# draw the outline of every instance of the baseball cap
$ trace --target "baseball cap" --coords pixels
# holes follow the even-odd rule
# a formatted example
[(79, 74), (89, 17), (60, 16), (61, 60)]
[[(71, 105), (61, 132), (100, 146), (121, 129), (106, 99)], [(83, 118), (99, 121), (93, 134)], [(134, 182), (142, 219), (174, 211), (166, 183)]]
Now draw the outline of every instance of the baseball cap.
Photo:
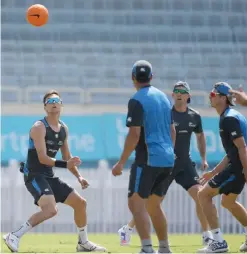
[(232, 106), (236, 105), (234, 101), (234, 98), (229, 91), (233, 89), (232, 88), (228, 83), (224, 82), (219, 82), (215, 84), (214, 87), (219, 94), (224, 95), (226, 96), (231, 106), (232, 104)]
[(145, 60), (140, 60), (134, 63), (132, 70), (132, 74), (138, 82), (142, 83), (147, 82), (149, 82), (152, 76), (152, 64)]
[[(178, 81), (176, 84), (175, 82), (174, 89), (181, 86), (184, 87), (185, 91), (189, 92), (187, 93), (190, 94), (190, 87), (188, 83), (184, 81)], [(191, 98), (188, 98), (187, 104), (188, 103), (192, 102), (191, 101)]]

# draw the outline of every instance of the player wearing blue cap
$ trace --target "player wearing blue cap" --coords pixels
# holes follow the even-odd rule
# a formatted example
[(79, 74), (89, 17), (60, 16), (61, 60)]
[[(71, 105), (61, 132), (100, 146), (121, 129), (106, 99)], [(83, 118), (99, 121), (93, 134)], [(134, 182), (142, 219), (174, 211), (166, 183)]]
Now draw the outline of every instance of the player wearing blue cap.
[(132, 80), (137, 91), (129, 101), (126, 124), (129, 130), (121, 157), (117, 164), (113, 167), (112, 172), (114, 176), (121, 175), (125, 163), (134, 149), (136, 150), (135, 160), (131, 168), (128, 193), (128, 201), (129, 207), (133, 215), (142, 244), (142, 253), (154, 253), (150, 236), (151, 230), (148, 213), (146, 207), (146, 202), (151, 202), (152, 211), (149, 211), (159, 242), (159, 253), (166, 253), (170, 252), (167, 236), (167, 230), (165, 217), (160, 204), (161, 204), (164, 189), (174, 165), (175, 128), (173, 124), (171, 103), (163, 92), (150, 85), (152, 77), (152, 67), (150, 63), (141, 59), (135, 63), (132, 70)]
[[(247, 235), (247, 211), (237, 200), (238, 195), (242, 192), (247, 178), (246, 169), (247, 171), (247, 151), (246, 147), (247, 141), (247, 120), (242, 114), (230, 107), (235, 105), (234, 99), (230, 93), (231, 86), (224, 82), (215, 83), (214, 89), (210, 92), (210, 99), (211, 105), (217, 112), (220, 115), (219, 130), (222, 142), (226, 155), (220, 163), (211, 171), (204, 174), (201, 179), (201, 183), (205, 186), (199, 191), (199, 198), (205, 215), (210, 226), (213, 237), (213, 239), (208, 246), (198, 251), (201, 253), (205, 253), (228, 252), (228, 247), (227, 243), (224, 239), (220, 229), (216, 208), (212, 201), (213, 197), (220, 194), (222, 197), (221, 204), (244, 226), (246, 235)], [(245, 243), (240, 247), (240, 251), (247, 251), (247, 237)]]

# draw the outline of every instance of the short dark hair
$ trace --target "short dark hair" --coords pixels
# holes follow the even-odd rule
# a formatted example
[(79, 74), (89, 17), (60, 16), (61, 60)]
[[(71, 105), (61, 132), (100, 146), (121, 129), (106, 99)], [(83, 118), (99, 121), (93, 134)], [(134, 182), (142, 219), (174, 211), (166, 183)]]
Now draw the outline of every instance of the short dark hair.
[(43, 104), (45, 104), (47, 98), (52, 95), (54, 94), (59, 96), (60, 98), (60, 93), (59, 95), (58, 91), (54, 90), (51, 90), (49, 91), (44, 95), (43, 100)]

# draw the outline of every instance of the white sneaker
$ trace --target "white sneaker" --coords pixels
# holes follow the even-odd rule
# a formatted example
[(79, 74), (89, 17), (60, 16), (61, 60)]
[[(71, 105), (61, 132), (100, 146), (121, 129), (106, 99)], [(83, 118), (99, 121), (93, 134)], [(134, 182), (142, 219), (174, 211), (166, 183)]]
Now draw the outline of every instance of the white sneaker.
[(228, 248), (227, 242), (224, 240), (223, 242), (219, 242), (214, 240), (210, 242), (205, 248), (198, 250), (197, 254), (198, 253), (221, 253), (228, 252), (229, 249)]
[(211, 242), (214, 240), (209, 237), (203, 236), (202, 238), (202, 242), (203, 246), (206, 246), (210, 244), (210, 242)]
[(88, 241), (82, 244), (81, 242), (78, 242), (76, 250), (78, 252), (106, 252), (106, 249), (103, 247), (99, 246), (92, 242)]
[(20, 239), (13, 234), (12, 233), (8, 233), (8, 234), (3, 236), (3, 239), (5, 243), (12, 253), (13, 252), (18, 252), (19, 244)]
[(129, 245), (131, 240), (131, 238), (132, 230), (128, 230), (127, 227), (128, 226), (124, 226), (118, 230), (118, 233), (120, 237), (120, 245), (124, 246), (125, 245)]
[(240, 246), (240, 251), (243, 252), (247, 252), (247, 233), (246, 235), (246, 239), (244, 243)]

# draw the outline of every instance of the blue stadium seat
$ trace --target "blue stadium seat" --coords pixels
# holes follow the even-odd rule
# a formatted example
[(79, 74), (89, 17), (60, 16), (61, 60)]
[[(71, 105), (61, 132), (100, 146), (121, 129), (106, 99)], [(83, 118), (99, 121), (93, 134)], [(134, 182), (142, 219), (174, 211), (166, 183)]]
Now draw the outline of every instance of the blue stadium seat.
[[(132, 87), (131, 76), (131, 69), (134, 62), (139, 59), (147, 59), (153, 64), (155, 85), (164, 89), (181, 78), (190, 82), (193, 89), (208, 91), (215, 81), (226, 79), (235, 84), (245, 81), (247, 60), (247, 35), (246, 31), (247, 19), (246, 15), (247, 7), (247, 0), (218, 0), (204, 1), (192, 0), (188, 1), (180, 0), (130, 0), (126, 1), (104, 0), (75, 0), (71, 1), (61, 0), (43, 0), (42, 4), (48, 7), (50, 14), (48, 25), (41, 28), (36, 28), (27, 24), (24, 13), (29, 5), (34, 4), (33, 0), (20, 1), (16, 0), (3, 0), (1, 4), (2, 8), (2, 86), (18, 86), (22, 87), (59, 85), (63, 87), (69, 86), (77, 86), (87, 89), (91, 88), (118, 87)], [(116, 99), (105, 95), (95, 96), (93, 102), (98, 103), (111, 99), (114, 104)], [(199, 98), (196, 104), (204, 103)], [(11, 101), (12, 97), (6, 96)]]

